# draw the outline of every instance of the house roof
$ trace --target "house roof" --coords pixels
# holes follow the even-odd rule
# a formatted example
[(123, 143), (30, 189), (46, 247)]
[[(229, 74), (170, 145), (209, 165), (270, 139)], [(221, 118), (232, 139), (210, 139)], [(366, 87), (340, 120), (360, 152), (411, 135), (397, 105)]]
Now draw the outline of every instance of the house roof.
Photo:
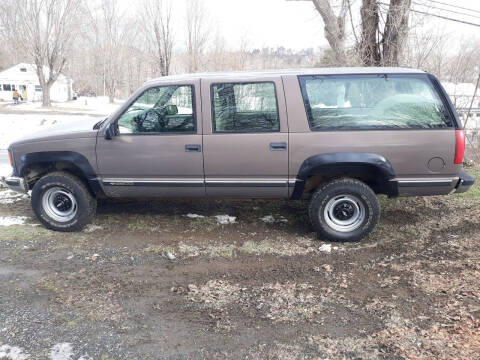
[[(38, 83), (38, 77), (36, 71), (36, 65), (32, 64), (24, 63), (20, 63), (16, 65), (5, 70), (0, 73), (0, 81), (23, 81), (34, 82)], [(69, 79), (61, 73), (56, 80), (63, 82)], [(44, 73), (48, 76), (49, 71), (47, 67), (44, 67)], [(27, 71), (22, 71), (21, 69), (25, 69)]]

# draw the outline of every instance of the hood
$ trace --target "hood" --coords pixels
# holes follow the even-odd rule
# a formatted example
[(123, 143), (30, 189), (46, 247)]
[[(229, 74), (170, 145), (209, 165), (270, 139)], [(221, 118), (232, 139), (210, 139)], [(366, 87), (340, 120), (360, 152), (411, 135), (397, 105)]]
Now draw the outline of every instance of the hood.
[(85, 137), (95, 137), (98, 131), (93, 129), (95, 124), (104, 118), (98, 117), (82, 117), (82, 118), (70, 121), (66, 121), (60, 124), (39, 126), (37, 131), (34, 130), (30, 133), (20, 138), (17, 139), (9, 146), (14, 147), (15, 145), (43, 141), (66, 139), (71, 139)]

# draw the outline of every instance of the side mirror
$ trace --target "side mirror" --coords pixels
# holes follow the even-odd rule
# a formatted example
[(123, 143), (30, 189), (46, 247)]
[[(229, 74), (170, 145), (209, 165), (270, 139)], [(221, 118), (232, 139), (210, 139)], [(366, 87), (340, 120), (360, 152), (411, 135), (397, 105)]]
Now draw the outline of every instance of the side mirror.
[(104, 138), (107, 140), (112, 140), (113, 137), (117, 135), (117, 130), (116, 123), (114, 122), (109, 124), (105, 131)]

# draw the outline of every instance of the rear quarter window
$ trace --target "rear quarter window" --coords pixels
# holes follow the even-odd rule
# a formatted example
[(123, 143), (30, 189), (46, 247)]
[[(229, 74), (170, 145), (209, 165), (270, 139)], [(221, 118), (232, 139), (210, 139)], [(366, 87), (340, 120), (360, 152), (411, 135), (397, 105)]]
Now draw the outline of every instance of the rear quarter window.
[(426, 77), (405, 75), (343, 75), (339, 76), (300, 76), (299, 79), (306, 112), (311, 130), (317, 131), (326, 130), (387, 129), (423, 129), (452, 127), (453, 123), (449, 117), (448, 112), (433, 86)]

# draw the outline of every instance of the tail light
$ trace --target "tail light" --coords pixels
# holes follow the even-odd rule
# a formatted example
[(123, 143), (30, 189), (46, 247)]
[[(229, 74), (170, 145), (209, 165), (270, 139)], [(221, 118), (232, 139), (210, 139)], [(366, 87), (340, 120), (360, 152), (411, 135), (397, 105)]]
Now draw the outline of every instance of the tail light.
[(454, 164), (462, 164), (464, 156), (465, 148), (465, 133), (463, 129), (461, 130), (456, 130), (456, 146), (455, 153)]

